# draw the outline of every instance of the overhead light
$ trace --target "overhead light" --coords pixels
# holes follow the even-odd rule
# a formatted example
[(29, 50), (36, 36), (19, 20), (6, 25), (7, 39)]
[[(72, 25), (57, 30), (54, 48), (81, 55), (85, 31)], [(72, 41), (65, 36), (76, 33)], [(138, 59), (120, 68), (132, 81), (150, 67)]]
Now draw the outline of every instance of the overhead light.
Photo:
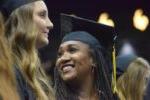
[(133, 24), (135, 28), (141, 31), (145, 31), (149, 24), (149, 20), (148, 16), (147, 16), (144, 14), (142, 9), (137, 9), (134, 14), (133, 19)]
[(105, 12), (103, 13), (99, 16), (98, 23), (102, 23), (103, 24), (114, 27), (115, 25), (112, 19), (109, 18), (109, 14)]
[(126, 42), (127, 43), (124, 43), (119, 53), (119, 55), (125, 55), (136, 54), (135, 50), (134, 49), (130, 43)]

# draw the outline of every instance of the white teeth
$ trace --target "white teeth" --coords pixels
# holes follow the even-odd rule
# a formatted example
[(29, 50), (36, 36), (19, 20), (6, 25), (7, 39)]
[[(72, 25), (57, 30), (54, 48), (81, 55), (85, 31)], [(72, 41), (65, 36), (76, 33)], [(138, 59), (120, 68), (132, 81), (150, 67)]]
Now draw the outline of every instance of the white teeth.
[(62, 69), (63, 72), (66, 72), (72, 69), (74, 67), (70, 66), (64, 66)]

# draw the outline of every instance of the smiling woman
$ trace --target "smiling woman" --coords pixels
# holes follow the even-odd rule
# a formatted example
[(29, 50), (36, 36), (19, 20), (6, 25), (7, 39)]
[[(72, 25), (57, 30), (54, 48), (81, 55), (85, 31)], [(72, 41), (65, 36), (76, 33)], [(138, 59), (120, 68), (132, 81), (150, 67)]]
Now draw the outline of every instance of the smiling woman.
[[(84, 31), (74, 31), (76, 32), (71, 32), (63, 38), (63, 39), (58, 51), (58, 55), (56, 63), (55, 74), (55, 80), (56, 96), (58, 100), (109, 100), (113, 100), (109, 84), (109, 80), (108, 79), (105, 75), (106, 73), (104, 69), (103, 70), (104, 65), (106, 67), (107, 65), (104, 58), (102, 53), (100, 44), (99, 44), (98, 40), (88, 33)], [(105, 84), (100, 83), (100, 81), (104, 83)]]
[(115, 36), (114, 30), (112, 27), (106, 26), (87, 19), (82, 18), (74, 16), (63, 14), (61, 16), (61, 30), (62, 34), (66, 33), (63, 38), (59, 47), (58, 52), (58, 56), (56, 61), (56, 65), (54, 73), (55, 86), (56, 94), (56, 99), (59, 100), (114, 100), (110, 86), (110, 79), (108, 70), (110, 61), (106, 58), (109, 58), (107, 49), (105, 48), (108, 48), (108, 44), (111, 44), (113, 40), (114, 34)]
[(13, 58), (14, 63), (14, 67), (17, 80), (17, 84), (21, 99), (26, 100), (49, 100), (54, 99), (54, 95), (51, 87), (48, 82), (47, 78), (41, 66), (37, 51), (37, 49), (46, 45), (49, 43), (48, 38), (48, 33), (53, 27), (53, 25), (48, 16), (48, 11), (44, 1), (40, 0), (8, 0), (3, 6), (2, 10), (4, 17), (5, 15), (6, 32), (5, 32), (8, 39), (11, 45), (13, 51), (13, 55), (14, 59)]
[(36, 44), (38, 48), (39, 48), (48, 44), (49, 42), (48, 37), (49, 29), (50, 31), (53, 27), (53, 25), (51, 21), (49, 20), (48, 15), (48, 10), (44, 2), (36, 1), (40, 3), (36, 3), (34, 4), (33, 13), (33, 20), (37, 26), (37, 27), (39, 31), (38, 35), (37, 36), (36, 42), (37, 42)]
[[(92, 65), (93, 62), (90, 54), (90, 49), (88, 45), (83, 43), (79, 41), (69, 41), (67, 42), (66, 42), (60, 45), (60, 48), (58, 52), (58, 57), (57, 61), (56, 66), (59, 66), (58, 69), (63, 80), (66, 81), (72, 81), (77, 80), (75, 81), (80, 81), (81, 83), (84, 82), (85, 76), (90, 77), (89, 75), (90, 75), (89, 73), (93, 74), (91, 72), (91, 68), (88, 66)], [(80, 67), (81, 66), (83, 67)]]

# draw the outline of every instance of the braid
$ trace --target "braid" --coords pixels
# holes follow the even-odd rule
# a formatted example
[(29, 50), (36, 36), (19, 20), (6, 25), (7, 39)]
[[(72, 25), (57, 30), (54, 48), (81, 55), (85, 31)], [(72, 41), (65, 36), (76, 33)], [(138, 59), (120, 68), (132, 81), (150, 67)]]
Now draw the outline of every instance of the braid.
[(60, 76), (56, 67), (55, 66), (54, 73), (55, 84), (54, 88), (55, 86), (56, 95), (56, 99), (59, 100), (78, 100), (78, 98), (76, 94), (72, 91), (71, 90), (63, 81), (60, 77)]
[(104, 57), (100, 49), (98, 48), (96, 48), (93, 53), (94, 59), (97, 63), (97, 66), (95, 72), (95, 79), (96, 87), (98, 91), (99, 97), (100, 95), (100, 100), (113, 100), (113, 96), (111, 91), (110, 84), (108, 69), (108, 65), (107, 65)]

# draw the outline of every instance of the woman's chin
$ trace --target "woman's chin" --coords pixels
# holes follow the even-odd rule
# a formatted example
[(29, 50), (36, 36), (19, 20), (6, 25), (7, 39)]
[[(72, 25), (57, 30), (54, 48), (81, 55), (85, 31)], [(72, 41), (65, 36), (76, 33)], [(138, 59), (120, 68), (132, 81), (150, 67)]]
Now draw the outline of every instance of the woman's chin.
[(61, 76), (63, 80), (63, 81), (67, 82), (72, 81), (77, 77), (74, 75), (63, 75)]
[(50, 44), (49, 43), (49, 42), (48, 38), (44, 38), (46, 39), (43, 39), (43, 46)]
[(42, 39), (37, 41), (37, 48), (41, 48), (49, 44), (49, 42), (48, 38), (44, 38)]

